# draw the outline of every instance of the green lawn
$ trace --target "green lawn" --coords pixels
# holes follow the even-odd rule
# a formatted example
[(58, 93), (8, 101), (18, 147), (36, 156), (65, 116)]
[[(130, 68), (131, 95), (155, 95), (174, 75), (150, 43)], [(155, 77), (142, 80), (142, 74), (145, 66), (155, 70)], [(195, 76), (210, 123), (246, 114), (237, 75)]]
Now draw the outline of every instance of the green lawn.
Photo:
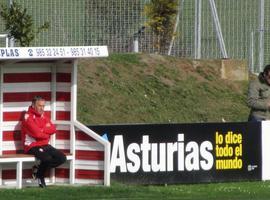
[(246, 200), (250, 199), (254, 200), (258, 199), (259, 200), (269, 199), (270, 193), (270, 182), (240, 182), (236, 183), (227, 183), (205, 184), (183, 185), (159, 186), (130, 186), (113, 183), (111, 187), (89, 186), (78, 187), (50, 186), (45, 189), (33, 188), (26, 188), (21, 190), (11, 189), (0, 189), (0, 199), (15, 200), (21, 199), (28, 200), (37, 200), (41, 199), (52, 200), (63, 199), (67, 200), (72, 199), (157, 199), (164, 199), (207, 200)]
[(149, 123), (183, 123), (206, 122), (221, 122), (223, 118), (228, 122), (237, 122), (246, 121), (249, 113), (249, 109), (246, 102), (246, 97), (248, 81), (229, 81), (220, 78), (220, 60), (206, 60), (196, 61), (197, 65), (195, 68), (192, 60), (150, 54), (111, 54), (108, 58), (98, 59), (80, 59), (78, 73), (78, 119), (86, 125), (95, 124)]

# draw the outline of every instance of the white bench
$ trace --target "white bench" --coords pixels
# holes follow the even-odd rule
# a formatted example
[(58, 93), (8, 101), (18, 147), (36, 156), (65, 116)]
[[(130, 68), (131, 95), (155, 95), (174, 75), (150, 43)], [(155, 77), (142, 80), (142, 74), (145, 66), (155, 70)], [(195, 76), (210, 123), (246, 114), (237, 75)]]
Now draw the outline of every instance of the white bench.
[[(16, 178), (17, 184), (16, 188), (21, 189), (22, 187), (22, 171), (23, 167), (22, 166), (24, 162), (35, 162), (35, 158), (33, 155), (25, 154), (7, 154), (9, 155), (4, 155), (0, 156), (0, 165), (3, 163), (16, 163)], [(73, 160), (74, 158), (75, 157), (70, 154), (65, 154), (68, 161), (69, 160)], [(1, 182), (0, 185), (1, 187)]]
[[(51, 145), (64, 152), (69, 162), (62, 165), (57, 168), (50, 171), (49, 178), (45, 179), (48, 185), (53, 184), (78, 184), (82, 185), (89, 184), (98, 185), (103, 184), (107, 186), (110, 184), (109, 162), (110, 154), (110, 144), (85, 126), (77, 121), (73, 122), (74, 123), (54, 121), (59, 132), (52, 136)], [(33, 155), (18, 153), (11, 154), (7, 152), (10, 148), (19, 152), (23, 150), (20, 144), (19, 146), (20, 141), (15, 141), (13, 146), (7, 146), (10, 142), (3, 145), (5, 151), (4, 154), (0, 155), (0, 188), (12, 187), (21, 188), (27, 186), (35, 186), (36, 182), (31, 177), (31, 168), (34, 164), (35, 158)]]

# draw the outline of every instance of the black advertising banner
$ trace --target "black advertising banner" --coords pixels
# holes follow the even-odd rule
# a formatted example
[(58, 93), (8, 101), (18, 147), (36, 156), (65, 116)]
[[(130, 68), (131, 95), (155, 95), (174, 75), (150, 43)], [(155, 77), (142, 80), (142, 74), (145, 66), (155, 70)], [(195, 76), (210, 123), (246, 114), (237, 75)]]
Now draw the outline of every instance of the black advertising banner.
[(126, 183), (147, 184), (164, 184), (187, 183), (214, 182), (252, 180), (261, 180), (261, 123), (199, 123), (195, 124), (157, 124), (119, 125), (87, 126), (91, 129), (101, 135), (106, 135), (111, 143), (111, 165), (110, 163), (111, 178), (120, 182)]

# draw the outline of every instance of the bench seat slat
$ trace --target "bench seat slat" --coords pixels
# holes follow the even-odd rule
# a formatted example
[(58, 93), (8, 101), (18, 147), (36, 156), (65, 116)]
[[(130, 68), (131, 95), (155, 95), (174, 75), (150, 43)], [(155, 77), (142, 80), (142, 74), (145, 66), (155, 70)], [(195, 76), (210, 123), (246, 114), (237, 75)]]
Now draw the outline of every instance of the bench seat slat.
[(27, 154), (5, 154), (7, 155), (2, 155), (1, 154), (0, 159), (3, 158), (16, 158), (19, 157), (17, 158), (26, 157), (35, 157), (33, 155)]
[[(19, 161), (25, 162), (29, 161), (27, 162), (35, 161), (35, 157), (33, 155), (27, 154), (7, 154), (5, 155), (1, 155), (0, 158), (0, 163), (16, 162)], [(68, 153), (63, 153), (66, 155), (67, 159), (67, 160), (71, 160), (73, 158), (72, 154)]]

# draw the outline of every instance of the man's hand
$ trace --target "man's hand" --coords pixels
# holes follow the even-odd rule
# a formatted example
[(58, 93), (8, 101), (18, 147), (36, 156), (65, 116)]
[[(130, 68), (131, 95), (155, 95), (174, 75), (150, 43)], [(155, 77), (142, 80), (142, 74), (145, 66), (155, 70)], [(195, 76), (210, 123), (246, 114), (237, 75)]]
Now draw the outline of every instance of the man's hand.
[(44, 129), (44, 133), (51, 135), (55, 133), (56, 131), (56, 127), (53, 125), (55, 124), (53, 124), (49, 121), (48, 120), (45, 124)]

